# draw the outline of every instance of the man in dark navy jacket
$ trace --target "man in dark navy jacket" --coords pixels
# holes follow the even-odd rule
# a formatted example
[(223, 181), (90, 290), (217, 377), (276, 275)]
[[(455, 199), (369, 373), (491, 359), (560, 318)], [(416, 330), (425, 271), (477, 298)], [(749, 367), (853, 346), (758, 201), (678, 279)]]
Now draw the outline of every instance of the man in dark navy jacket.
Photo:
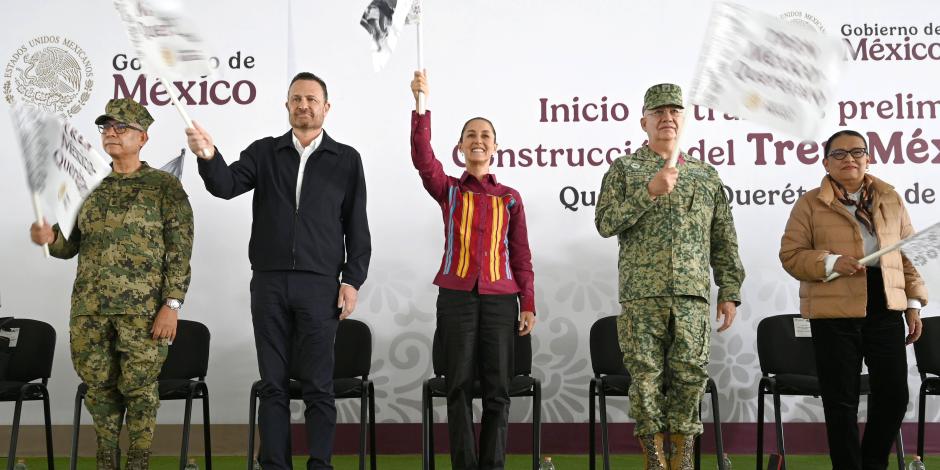
[[(336, 416), (333, 392), (333, 345), (338, 322), (355, 310), (358, 290), (366, 278), (371, 252), (371, 244), (366, 211), (366, 189), (360, 154), (352, 147), (336, 142), (321, 127), (330, 108), (326, 85), (319, 77), (305, 71), (292, 78), (286, 104), (292, 129), (280, 137), (265, 137), (254, 142), (241, 153), (239, 160), (227, 166), (209, 134), (199, 125), (186, 131), (190, 149), (199, 156), (198, 169), (210, 194), (227, 200), (253, 189), (253, 217), (249, 256), (253, 272), (251, 283), (251, 309), (260, 374), (263, 382), (259, 412), (261, 435), (260, 465), (266, 470), (291, 469), (288, 383), (292, 356), (303, 388), (309, 457), (306, 469), (330, 469)], [(207, 159), (202, 149), (215, 150)]]

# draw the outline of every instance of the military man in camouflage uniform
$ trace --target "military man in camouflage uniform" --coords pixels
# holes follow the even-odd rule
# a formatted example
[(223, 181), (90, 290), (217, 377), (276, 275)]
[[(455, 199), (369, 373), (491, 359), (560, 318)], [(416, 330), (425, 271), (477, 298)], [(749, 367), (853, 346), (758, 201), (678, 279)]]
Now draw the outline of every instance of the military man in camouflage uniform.
[[(635, 153), (616, 160), (604, 177), (596, 209), (595, 224), (603, 237), (619, 236), (619, 292), (622, 311), (618, 321), (618, 331), (625, 364), (633, 379), (629, 392), (631, 417), (636, 421), (635, 431), (647, 459), (646, 469), (692, 470), (693, 438), (703, 432), (697, 409), (706, 385), (710, 330), (709, 313), (710, 284), (708, 266), (712, 267), (718, 290), (717, 318), (722, 321), (719, 332), (728, 328), (734, 319), (744, 273), (738, 254), (736, 234), (728, 202), (723, 191), (723, 184), (714, 168), (681, 152), (677, 145), (683, 122), (683, 108), (680, 87), (661, 83), (650, 88), (645, 95), (641, 125), (648, 135), (648, 142)], [(663, 450), (664, 431), (670, 431), (673, 453), (668, 463)], [(677, 166), (671, 166), (669, 157), (676, 155)], [(668, 387), (662, 394), (664, 380)]]
[(103, 148), (113, 159), (112, 171), (84, 202), (70, 238), (66, 240), (57, 226), (32, 224), (31, 239), (38, 244), (48, 243), (52, 256), (65, 259), (78, 255), (78, 267), (72, 295), (70, 330), (72, 359), (76, 371), (88, 388), (85, 403), (94, 420), (97, 437), (97, 469), (113, 470), (120, 467), (119, 436), (125, 414), (130, 442), (127, 457), (127, 470), (147, 470), (159, 402), (157, 378), (167, 355), (168, 344), (176, 335), (177, 315), (190, 281), (190, 259), (193, 237), (193, 217), (188, 198), (179, 181), (172, 175), (152, 168), (140, 160), (139, 152), (148, 139), (147, 131), (153, 119), (145, 107), (130, 99), (109, 100), (105, 113), (94, 121), (101, 131)]

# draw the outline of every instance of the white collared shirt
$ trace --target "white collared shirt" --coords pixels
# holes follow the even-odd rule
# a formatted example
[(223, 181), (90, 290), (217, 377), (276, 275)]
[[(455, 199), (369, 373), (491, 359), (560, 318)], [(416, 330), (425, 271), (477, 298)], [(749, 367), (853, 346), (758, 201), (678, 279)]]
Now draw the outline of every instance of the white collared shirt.
[(295, 197), (296, 207), (299, 207), (299, 203), (303, 178), (306, 163), (310, 156), (316, 149), (322, 141), (323, 132), (322, 129), (320, 133), (307, 147), (303, 147), (296, 135), (292, 131), (292, 139), (294, 147), (300, 156), (300, 162), (298, 171)]
[[(307, 147), (303, 147), (296, 135), (292, 131), (292, 139), (294, 147), (300, 155), (300, 162), (298, 170), (295, 199), (296, 205), (295, 207), (299, 207), (299, 203), (304, 171), (306, 162), (322, 141), (323, 133), (322, 129), (320, 133)], [(347, 283), (341, 283), (345, 285), (350, 285)]]

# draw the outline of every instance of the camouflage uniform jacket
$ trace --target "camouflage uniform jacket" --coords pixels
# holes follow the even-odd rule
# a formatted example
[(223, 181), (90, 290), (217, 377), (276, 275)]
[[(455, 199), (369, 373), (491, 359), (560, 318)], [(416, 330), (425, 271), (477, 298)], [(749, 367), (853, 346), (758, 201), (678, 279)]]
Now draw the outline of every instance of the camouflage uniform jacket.
[(663, 296), (695, 296), (710, 299), (709, 264), (713, 269), (715, 281), (719, 288), (718, 301), (740, 301), (740, 288), (744, 278), (744, 271), (739, 258), (736, 234), (730, 209), (717, 171), (711, 166), (683, 154), (685, 162), (678, 166), (679, 177), (672, 193), (651, 200), (646, 186), (664, 164), (664, 160), (644, 145), (635, 154), (618, 158), (605, 175), (596, 207), (595, 224), (600, 234), (606, 238), (617, 234), (619, 241), (619, 267), (620, 301)]
[(193, 240), (193, 214), (188, 198), (179, 181), (171, 174), (154, 169), (143, 163), (139, 170), (129, 174), (110, 173), (85, 201), (79, 213), (75, 229), (67, 241), (55, 225), (56, 241), (49, 246), (51, 255), (64, 259), (79, 255), (77, 272), (72, 292), (72, 316), (125, 314), (154, 315), (167, 298), (184, 299), (190, 280), (190, 258)]

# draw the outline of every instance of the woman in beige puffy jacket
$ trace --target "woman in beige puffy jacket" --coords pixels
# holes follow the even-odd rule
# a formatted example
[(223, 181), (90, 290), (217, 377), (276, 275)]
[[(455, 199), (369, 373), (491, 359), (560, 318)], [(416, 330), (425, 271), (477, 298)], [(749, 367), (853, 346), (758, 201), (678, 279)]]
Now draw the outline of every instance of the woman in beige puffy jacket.
[[(819, 187), (804, 194), (794, 206), (781, 241), (780, 258), (785, 270), (800, 282), (800, 308), (802, 317), (810, 319), (832, 464), (834, 469), (885, 469), (894, 437), (898, 431), (908, 403), (906, 345), (917, 340), (921, 332), (920, 308), (927, 303), (927, 293), (922, 280), (911, 263), (897, 249), (864, 266), (858, 262), (864, 256), (912, 235), (914, 231), (900, 195), (887, 183), (867, 173), (869, 158), (866, 139), (859, 132), (844, 130), (832, 135), (825, 145), (823, 164), (827, 172)], [(867, 426), (860, 442), (857, 421), (861, 369), (863, 357), (868, 367), (871, 389)], [(827, 283), (823, 280), (835, 271), (841, 276)], [(905, 337), (905, 319), (909, 331)]]

